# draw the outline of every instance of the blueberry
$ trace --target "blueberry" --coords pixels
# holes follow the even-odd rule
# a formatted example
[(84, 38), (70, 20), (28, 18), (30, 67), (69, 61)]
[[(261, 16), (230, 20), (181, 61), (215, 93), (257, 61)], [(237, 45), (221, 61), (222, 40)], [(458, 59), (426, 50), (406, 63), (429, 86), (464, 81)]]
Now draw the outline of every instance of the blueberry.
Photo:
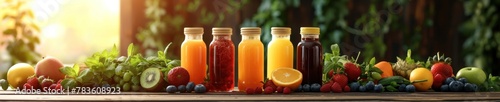
[(410, 85), (412, 84), (406, 86), (406, 91), (409, 92), (415, 92), (415, 88), (414, 85)]
[(447, 84), (449, 84), (453, 81), (454, 81), (456, 80), (452, 77), (450, 77), (446, 78), (446, 79), (443, 84), (449, 85)]
[(450, 83), (449, 86), (449, 90), (453, 92), (458, 92), (463, 90), (463, 88), (464, 84), (462, 82), (458, 81), (454, 81)]
[(383, 88), (382, 84), (378, 84), (374, 86), (374, 92), (383, 92), (384, 90), (384, 86)]
[(309, 84), (304, 84), (302, 87), (304, 92), (310, 92), (311, 90), (311, 88)]
[(178, 90), (177, 89), (174, 85), (169, 85), (168, 87), (167, 85), (166, 91), (169, 93), (174, 93)]
[(366, 90), (365, 86), (359, 86), (359, 92), (365, 92)]
[(398, 89), (399, 92), (405, 92), (406, 91), (405, 88), (406, 90), (406, 85), (404, 84), (400, 84), (399, 88)]
[(449, 90), (449, 85), (442, 85), (440, 89), (442, 92), (448, 92)]
[(373, 81), (369, 81), (366, 85), (365, 84), (366, 90), (371, 91), (369, 90), (373, 90), (375, 85)]
[(176, 88), (179, 88), (177, 90), (182, 93), (186, 92), (186, 86), (184, 85), (180, 85)]
[(303, 86), (301, 85), (299, 85), (298, 89), (295, 90), (295, 92), (302, 92), (303, 88)]
[(460, 78), (457, 80), (465, 84), (466, 83), (468, 83), (468, 80), (465, 78)]
[(198, 84), (194, 87), (194, 91), (197, 93), (205, 93), (206, 91), (206, 87), (202, 84)]
[(188, 82), (186, 86), (186, 91), (187, 93), (191, 93), (194, 89), (195, 85), (193, 82)]
[(313, 92), (320, 92), (321, 85), (317, 83), (315, 83), (311, 85), (310, 90)]
[(464, 91), (467, 92), (473, 92), (477, 91), (477, 85), (469, 83), (466, 83), (464, 86)]
[(358, 82), (351, 82), (353, 83), (349, 84), (350, 89), (351, 87), (350, 91), (353, 92), (357, 92), (360, 85)]

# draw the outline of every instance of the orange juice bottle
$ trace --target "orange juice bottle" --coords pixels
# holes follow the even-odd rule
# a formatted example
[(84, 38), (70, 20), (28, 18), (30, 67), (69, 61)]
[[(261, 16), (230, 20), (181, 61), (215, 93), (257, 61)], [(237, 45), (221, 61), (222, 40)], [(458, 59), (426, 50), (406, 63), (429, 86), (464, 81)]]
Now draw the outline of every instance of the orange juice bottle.
[(203, 82), (206, 74), (206, 66), (207, 52), (206, 45), (203, 41), (202, 39), (203, 33), (203, 28), (199, 27), (187, 27), (185, 28), (184, 29), (185, 39), (182, 44), (181, 47), (181, 66), (185, 68), (189, 73), (190, 77), (190, 81), (194, 82), (195, 84), (199, 84)]
[(261, 81), (263, 81), (264, 77), (264, 48), (263, 44), (260, 40), (261, 29), (257, 27), (245, 27), (241, 29), (242, 40), (239, 44), (238, 49), (238, 88), (241, 92), (246, 90), (246, 88), (251, 88), (262, 87), (262, 85)]
[(267, 78), (269, 79), (271, 78), (271, 74), (275, 69), (282, 68), (293, 68), (293, 62), (294, 48), (290, 40), (291, 29), (288, 27), (272, 27), (271, 30), (272, 36), (272, 40), (269, 42), (268, 47), (268, 52), (267, 57), (268, 55), (267, 64)]

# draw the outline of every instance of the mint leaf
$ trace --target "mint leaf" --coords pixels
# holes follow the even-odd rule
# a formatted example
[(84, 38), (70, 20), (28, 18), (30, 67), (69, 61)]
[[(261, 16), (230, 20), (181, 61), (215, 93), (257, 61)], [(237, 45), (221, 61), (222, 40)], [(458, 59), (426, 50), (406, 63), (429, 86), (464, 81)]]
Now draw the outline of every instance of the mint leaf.
[(128, 56), (131, 56), (135, 54), (136, 52), (135, 53), (136, 48), (135, 50), (134, 46), (132, 42), (131, 44), (129, 44), (127, 52)]
[(376, 60), (374, 56), (370, 61), (369, 63), (370, 65), (374, 65)]
[(337, 44), (333, 44), (332, 46), (331, 44), (331, 48), (333, 56), (339, 56), (340, 54), (340, 49), (338, 45)]
[(69, 89), (70, 90), (76, 87), (77, 86), (77, 82), (73, 79), (65, 78), (67, 79), (65, 79), (61, 82), (61, 86), (65, 89)]
[(93, 80), (94, 75), (93, 74), (92, 70), (90, 69), (84, 69), (84, 71), (83, 69), (81, 73), (80, 71), (80, 75), (76, 78), (76, 82), (77, 81), (81, 83), (83, 83), (90, 82), (92, 80)]
[(63, 68), (59, 68), (59, 71), (66, 75), (68, 77), (76, 77), (77, 76), (77, 72), (75, 72), (73, 68), (68, 66), (64, 66)]

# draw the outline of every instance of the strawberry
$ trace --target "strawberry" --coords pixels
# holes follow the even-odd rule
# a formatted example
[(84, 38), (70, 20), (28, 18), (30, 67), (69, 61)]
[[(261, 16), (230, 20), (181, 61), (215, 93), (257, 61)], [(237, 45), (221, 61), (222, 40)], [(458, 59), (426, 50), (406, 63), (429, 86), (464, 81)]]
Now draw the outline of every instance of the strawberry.
[(349, 80), (350, 81), (356, 81), (361, 74), (361, 68), (360, 70), (359, 66), (358, 66), (353, 63), (349, 62), (344, 64), (345, 69), (344, 72), (346, 73)]
[(265, 88), (264, 93), (265, 94), (272, 94), (274, 91), (275, 90), (271, 87), (269, 86)]
[(254, 89), (250, 88), (247, 88), (245, 92), (247, 92), (245, 93), (249, 95), (254, 94)]
[(336, 82), (329, 88), (335, 93), (341, 93), (342, 92), (342, 88), (340, 84), (337, 82)]
[(37, 77), (33, 76), (32, 76), (30, 77), (29, 77), (26, 83), (31, 84), (29, 85), (33, 86), (33, 89), (39, 89), (40, 84)]
[(285, 87), (284, 89), (283, 87), (283, 94), (290, 94), (292, 92), (290, 88), (289, 87)]
[(26, 83), (23, 85), (23, 89), (29, 90), (34, 89), (32, 85), (28, 83)]
[(272, 88), (274, 89), (272, 90), (277, 90), (277, 86), (274, 84), (272, 80), (266, 79), (265, 78), (264, 82), (261, 81), (262, 84), (263, 82), (263, 87), (267, 88), (268, 86)]
[(448, 77), (452, 77), (453, 75), (453, 71), (452, 67), (448, 64), (442, 62), (438, 62), (438, 63), (433, 64), (431, 68), (431, 72), (433, 75), (434, 76), (438, 75), (436, 74), (441, 74), (443, 76), (447, 78)]
[(331, 91), (331, 88), (329, 88), (333, 85), (331, 84), (324, 84), (320, 89), (321, 92), (327, 93)]
[(50, 89), (50, 86), (55, 82), (53, 80), (49, 79), (43, 79), (41, 82), (41, 87), (43, 91), (46, 91), (49, 87)]
[(333, 81), (337, 83), (342, 87), (346, 86), (348, 83), (348, 77), (344, 74), (335, 74), (332, 79)]
[(350, 92), (350, 87), (349, 86), (345, 86), (343, 89), (344, 92)]
[(327, 75), (328, 75), (328, 78), (332, 78), (334, 71), (332, 70), (330, 70)]
[(443, 81), (444, 83), (445, 78), (446, 77), (444, 77), (440, 74), (436, 74), (433, 79), (432, 89), (436, 90), (434, 91), (439, 91), (441, 88)]
[(284, 88), (280, 86), (278, 86), (276, 91), (278, 92), (276, 93), (283, 93), (283, 90)]
[(263, 92), (261, 87), (257, 87), (255, 90), (255, 94), (262, 94), (262, 92)]

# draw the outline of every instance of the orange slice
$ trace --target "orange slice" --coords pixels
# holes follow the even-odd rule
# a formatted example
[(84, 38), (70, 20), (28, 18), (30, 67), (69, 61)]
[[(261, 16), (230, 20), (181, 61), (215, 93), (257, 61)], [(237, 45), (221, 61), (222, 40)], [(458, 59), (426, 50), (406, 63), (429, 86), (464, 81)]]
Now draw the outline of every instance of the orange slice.
[(303, 77), (301, 72), (295, 69), (291, 68), (278, 68), (272, 73), (271, 78), (275, 85), (277, 86), (288, 87), (293, 90), (295, 90), (300, 86), (302, 81), (302, 77)]

